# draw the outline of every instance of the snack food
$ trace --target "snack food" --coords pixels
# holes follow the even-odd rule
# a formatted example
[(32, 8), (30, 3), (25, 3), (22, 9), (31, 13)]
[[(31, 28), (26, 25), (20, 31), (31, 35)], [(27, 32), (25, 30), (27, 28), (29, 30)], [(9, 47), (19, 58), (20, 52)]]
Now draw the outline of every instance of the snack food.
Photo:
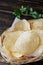
[(32, 30), (43, 30), (43, 19), (38, 19), (34, 20), (29, 20), (30, 24)]
[(43, 54), (43, 30), (33, 30), (37, 32), (40, 38), (39, 42), (40, 40), (40, 45), (39, 46), (34, 53), (34, 55), (38, 55), (36, 56)]
[(17, 30), (25, 31), (30, 30), (30, 25), (27, 20), (24, 19), (20, 21), (15, 24), (14, 31), (19, 31)]
[[(38, 20), (30, 20), (29, 23), (26, 20), (22, 20), (16, 23), (14, 27), (13, 32), (11, 31), (10, 30), (13, 28), (10, 28), (7, 30), (1, 36), (2, 39), (1, 39), (1, 43), (0, 46), (2, 46), (2, 48), (1, 49), (3, 50), (1, 52), (2, 55), (6, 59), (6, 57), (8, 62), (11, 62), (13, 60), (14, 64), (16, 60), (16, 64), (17, 62), (19, 63), (20, 62), (20, 64), (23, 62), (23, 63), (26, 63), (27, 62), (37, 61), (37, 59), (42, 59), (42, 56), (41, 55), (43, 54), (43, 19), (38, 19)], [(38, 24), (40, 22), (40, 24)], [(9, 59), (11, 59), (9, 60)], [(25, 61), (27, 61), (25, 62)], [(38, 27), (38, 28), (37, 28)], [(11, 60), (11, 61), (10, 60)]]
[(6, 53), (11, 55), (8, 56), (10, 56), (12, 57), (14, 55), (11, 56), (12, 52), (10, 51), (13, 46), (15, 43), (17, 39), (23, 32), (24, 31), (17, 31), (15, 32), (6, 32), (6, 35), (4, 32), (3, 37), (4, 35), (3, 43), (3, 47)]
[(38, 47), (40, 43), (39, 44), (39, 40), (40, 40), (38, 35), (37, 32), (31, 31), (27, 31), (23, 33), (22, 33), (15, 43), (15, 45), (13, 45), (12, 50), (15, 55), (15, 50), (17, 55), (17, 53), (18, 53), (22, 55), (32, 54)]

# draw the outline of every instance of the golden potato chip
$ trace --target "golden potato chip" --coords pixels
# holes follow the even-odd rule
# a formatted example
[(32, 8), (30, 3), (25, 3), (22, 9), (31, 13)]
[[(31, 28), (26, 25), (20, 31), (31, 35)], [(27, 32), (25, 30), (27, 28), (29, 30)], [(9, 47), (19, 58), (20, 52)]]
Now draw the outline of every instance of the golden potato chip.
[(39, 46), (34, 53), (34, 55), (39, 55), (43, 53), (43, 30), (33, 30), (37, 32), (40, 38), (40, 45)]
[(34, 20), (29, 20), (31, 29), (38, 30), (43, 30), (43, 19), (38, 19)]
[(8, 56), (13, 58), (14, 57), (12, 53), (11, 49), (13, 46), (14, 44), (15, 46), (15, 43), (18, 38), (23, 32), (24, 31), (18, 31), (14, 32), (6, 32), (6, 34), (4, 34), (5, 36), (3, 40), (3, 48), (6, 54), (7, 56), (8, 54)]
[(15, 43), (17, 39), (23, 32), (24, 31), (18, 31), (14, 32), (9, 32), (5, 34), (5, 38), (3, 40), (3, 44), (6, 48), (7, 49), (11, 49), (12, 47)]
[(39, 37), (37, 33), (38, 32), (30, 31), (24, 31), (26, 32), (22, 33), (15, 43), (16, 44), (12, 47), (12, 51), (14, 54), (16, 50), (17, 55), (18, 53), (24, 55), (33, 53), (38, 47), (39, 45)]
[(14, 31), (18, 31), (19, 30), (23, 31), (30, 30), (30, 25), (27, 20), (24, 19), (16, 23), (14, 27)]

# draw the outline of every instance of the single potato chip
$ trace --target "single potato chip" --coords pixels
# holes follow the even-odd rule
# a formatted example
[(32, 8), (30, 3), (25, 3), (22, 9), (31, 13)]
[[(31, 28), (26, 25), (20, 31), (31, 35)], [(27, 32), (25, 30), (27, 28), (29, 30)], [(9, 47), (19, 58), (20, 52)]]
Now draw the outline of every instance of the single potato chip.
[(34, 20), (29, 20), (30, 26), (32, 30), (43, 30), (43, 19), (38, 19)]
[(15, 54), (16, 58), (18, 53), (22, 55), (31, 54), (37, 49), (40, 43), (39, 42), (39, 37), (37, 33), (38, 32), (31, 31), (27, 31), (23, 33), (22, 33), (15, 43), (16, 44), (12, 47), (12, 51), (14, 54), (16, 50), (16, 56)]
[(23, 32), (24, 31), (18, 31), (14, 32), (10, 32), (6, 33), (4, 38), (3, 41), (3, 47), (4, 45), (7, 49), (11, 49), (11, 48), (15, 43), (18, 38)]
[(34, 55), (39, 55), (43, 53), (43, 30), (34, 30), (39, 34), (40, 40), (40, 45), (39, 46), (34, 53)]
[(24, 19), (16, 23), (14, 27), (14, 31), (19, 31), (17, 30), (25, 31), (30, 30), (30, 25), (27, 20)]
[(12, 55), (11, 49), (20, 35), (24, 32), (22, 31), (18, 31), (14, 32), (6, 32), (8, 33), (2, 35), (5, 35), (3, 41), (3, 48), (5, 52), (5, 54), (12, 58), (14, 58), (13, 53)]

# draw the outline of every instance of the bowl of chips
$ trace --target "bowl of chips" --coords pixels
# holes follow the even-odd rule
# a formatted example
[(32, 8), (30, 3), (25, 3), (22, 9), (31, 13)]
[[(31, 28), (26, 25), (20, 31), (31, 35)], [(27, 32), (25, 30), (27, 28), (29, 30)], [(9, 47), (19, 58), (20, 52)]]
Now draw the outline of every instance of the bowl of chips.
[[(23, 19), (21, 20), (17, 18), (16, 17), (11, 27), (9, 28), (1, 35), (0, 40), (0, 51), (2, 56), (5, 60), (6, 61), (9, 63), (10, 62), (12, 64), (24, 64), (32, 62), (35, 62), (40, 60), (43, 59), (43, 19), (29, 20)], [(40, 23), (39, 24), (39, 22), (40, 22)]]

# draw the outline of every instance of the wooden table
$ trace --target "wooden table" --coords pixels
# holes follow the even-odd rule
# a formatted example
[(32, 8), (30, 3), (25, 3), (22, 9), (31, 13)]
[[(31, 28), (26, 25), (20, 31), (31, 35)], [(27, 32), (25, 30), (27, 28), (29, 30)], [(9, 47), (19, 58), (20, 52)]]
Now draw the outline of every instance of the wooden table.
[[(40, 9), (38, 10), (43, 9), (43, 1), (41, 0), (39, 3), (39, 0), (34, 0), (36, 1), (33, 0), (33, 2), (30, 1), (26, 2), (28, 1), (25, 2), (22, 0), (24, 2), (21, 2), (21, 0), (19, 0), (19, 2), (12, 0), (7, 0), (7, 2), (4, 0), (5, 1), (1, 0), (0, 1), (0, 36), (4, 31), (5, 30), (9, 27), (10, 27), (13, 21), (15, 16), (12, 15), (13, 10), (16, 8), (21, 7), (19, 6), (23, 5), (27, 7), (31, 6), (36, 9)], [(37, 64), (42, 65), (43, 65), (43, 60), (40, 60), (40, 61), (28, 64), (25, 65), (39, 65)], [(11, 65), (9, 64), (0, 62), (0, 65)], [(37, 1), (38, 1), (38, 2), (37, 3)]]

